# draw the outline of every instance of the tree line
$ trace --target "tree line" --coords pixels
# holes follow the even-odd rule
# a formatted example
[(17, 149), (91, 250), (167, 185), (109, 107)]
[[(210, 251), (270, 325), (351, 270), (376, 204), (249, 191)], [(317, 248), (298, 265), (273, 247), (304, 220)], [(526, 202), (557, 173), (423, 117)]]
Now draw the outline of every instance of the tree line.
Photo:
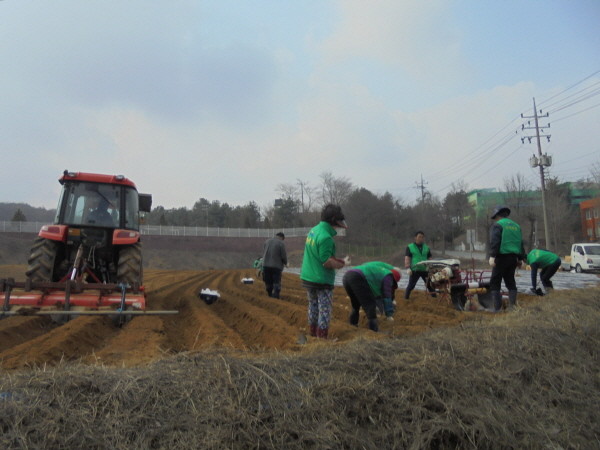
[[(292, 183), (283, 183), (276, 186), (276, 200), (270, 205), (261, 208), (253, 200), (244, 205), (231, 205), (226, 202), (201, 198), (191, 207), (167, 208), (158, 205), (143, 217), (143, 223), (151, 225), (233, 228), (287, 228), (312, 226), (318, 222), (322, 206), (328, 203), (341, 204), (349, 226), (346, 235), (346, 242), (372, 246), (394, 246), (411, 239), (416, 231), (423, 231), (431, 244), (443, 250), (447, 247), (464, 243), (463, 248), (468, 249), (476, 241), (486, 244), (488, 230), (491, 224), (489, 213), (498, 201), (512, 208), (511, 217), (521, 225), (527, 249), (538, 246), (564, 253), (573, 241), (582, 239), (579, 209), (573, 200), (568, 186), (557, 178), (548, 177), (546, 198), (551, 242), (545, 242), (540, 190), (535, 188), (520, 174), (507, 177), (502, 188), (503, 195), (493, 204), (478, 204), (476, 208), (468, 201), (469, 189), (465, 183), (456, 182), (445, 196), (439, 197), (425, 190), (418, 202), (408, 203), (388, 192), (379, 194), (355, 185), (349, 178), (335, 176), (330, 172), (323, 172), (317, 185), (299, 179)], [(0, 203), (0, 218), (16, 221), (52, 221), (55, 211), (32, 207), (26, 204)], [(600, 166), (593, 166), (588, 184), (600, 188)]]

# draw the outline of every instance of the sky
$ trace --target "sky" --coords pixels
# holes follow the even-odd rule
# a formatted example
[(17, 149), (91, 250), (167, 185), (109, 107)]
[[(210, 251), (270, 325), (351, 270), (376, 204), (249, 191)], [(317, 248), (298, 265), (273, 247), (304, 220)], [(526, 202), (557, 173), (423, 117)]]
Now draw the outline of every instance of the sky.
[(538, 146), (524, 139), (535, 131), (521, 129), (533, 112), (533, 97), (545, 117), (539, 120), (551, 138), (542, 140), (542, 150), (554, 158), (549, 173), (566, 182), (588, 177), (594, 164), (600, 164), (600, 0), (467, 1), (463, 0), (255, 0), (161, 0), (55, 0), (48, 2), (25, 0), (0, 0), (0, 155), (4, 169), (0, 182), (0, 202), (23, 202), (52, 209), (57, 204), (62, 170), (126, 175), (135, 182), (141, 192), (153, 194), (154, 206), (191, 208), (200, 197), (240, 206), (254, 200), (261, 208), (273, 205), (279, 183), (319, 185), (321, 173), (329, 172), (378, 194), (389, 192), (406, 204), (419, 198), (421, 177), (428, 192), (443, 197), (457, 182), (470, 189), (502, 187), (508, 177), (521, 173), (534, 188), (539, 186), (539, 173), (527, 162)]

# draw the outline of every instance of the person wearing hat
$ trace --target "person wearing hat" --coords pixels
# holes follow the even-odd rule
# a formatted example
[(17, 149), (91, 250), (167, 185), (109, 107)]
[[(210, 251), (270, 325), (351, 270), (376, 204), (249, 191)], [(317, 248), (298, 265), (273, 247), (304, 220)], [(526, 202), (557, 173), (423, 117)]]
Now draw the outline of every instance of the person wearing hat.
[(527, 262), (531, 268), (531, 277), (532, 285), (531, 292), (537, 295), (544, 295), (544, 294), (541, 288), (536, 288), (537, 284), (537, 277), (538, 269), (541, 269), (540, 280), (546, 291), (549, 289), (553, 289), (553, 285), (551, 279), (560, 267), (561, 265), (561, 260), (559, 256), (549, 251), (541, 249), (533, 249), (527, 256)]
[(287, 256), (284, 241), (285, 237), (283, 232), (278, 232), (275, 237), (267, 240), (264, 245), (264, 250), (262, 260), (262, 264), (263, 280), (269, 297), (280, 298), (282, 272), (287, 263)]
[(428, 272), (427, 267), (421, 263), (433, 257), (429, 248), (425, 243), (425, 235), (423, 231), (416, 231), (414, 238), (414, 242), (407, 246), (405, 254), (405, 267), (409, 277), (408, 284), (405, 290), (404, 299), (408, 300), (412, 291), (415, 287), (419, 279), (422, 279), (428, 291), (434, 296), (436, 295), (432, 286), (427, 282)]
[(336, 257), (336, 249), (334, 237), (337, 233), (336, 229), (347, 228), (344, 215), (340, 206), (328, 203), (322, 210), (320, 223), (311, 229), (307, 236), (300, 276), (303, 287), (307, 289), (308, 305), (308, 323), (311, 336), (327, 339), (330, 324), (333, 299), (333, 292), (335, 277), (335, 270), (351, 263), (348, 256), (343, 260)]
[(351, 301), (352, 309), (349, 319), (350, 325), (358, 326), (360, 308), (362, 307), (367, 317), (369, 329), (376, 332), (378, 331), (377, 313), (377, 299), (383, 299), (384, 312), (388, 320), (393, 320), (394, 306), (394, 295), (401, 277), (400, 269), (383, 262), (373, 261), (355, 267), (349, 270), (344, 274), (343, 281), (343, 285)]
[(493, 306), (495, 313), (502, 309), (501, 282), (503, 279), (508, 292), (509, 304), (510, 308), (515, 308), (517, 299), (517, 290), (515, 278), (515, 272), (517, 267), (522, 265), (525, 255), (522, 238), (521, 228), (517, 223), (507, 218), (510, 214), (510, 209), (505, 206), (497, 206), (494, 210), (491, 217), (495, 222), (490, 229), (490, 254), (489, 263), (492, 268), (492, 272), (490, 280), (490, 295), (493, 301)]

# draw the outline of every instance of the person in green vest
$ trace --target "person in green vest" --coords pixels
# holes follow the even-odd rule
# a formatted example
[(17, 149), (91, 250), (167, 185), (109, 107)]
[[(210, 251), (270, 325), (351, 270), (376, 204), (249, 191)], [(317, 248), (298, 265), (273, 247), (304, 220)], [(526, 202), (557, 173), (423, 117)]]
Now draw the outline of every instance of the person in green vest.
[(420, 278), (424, 281), (426, 287), (431, 294), (435, 296), (434, 290), (427, 281), (428, 273), (426, 266), (420, 263), (432, 258), (431, 252), (428, 246), (424, 243), (425, 235), (423, 231), (417, 231), (414, 236), (414, 242), (408, 245), (405, 252), (405, 266), (407, 273), (409, 276), (408, 284), (406, 288), (404, 296), (405, 300), (408, 300), (412, 291)]
[(302, 264), (300, 277), (302, 282), (302, 286), (307, 289), (308, 305), (308, 323), (311, 336), (327, 339), (333, 303), (333, 293), (336, 270), (350, 264), (350, 260), (348, 256), (344, 259), (337, 258), (334, 237), (337, 233), (336, 229), (347, 228), (344, 215), (340, 206), (329, 204), (322, 209), (320, 223), (311, 229), (307, 236)]
[(521, 228), (517, 223), (508, 218), (511, 212), (509, 208), (505, 206), (497, 206), (494, 210), (491, 217), (495, 221), (490, 228), (490, 254), (489, 263), (492, 268), (492, 272), (490, 280), (490, 295), (493, 301), (494, 312), (499, 312), (502, 308), (502, 297), (500, 289), (502, 280), (503, 280), (508, 291), (509, 305), (511, 309), (515, 307), (517, 302), (517, 288), (515, 278), (515, 274), (516, 268), (521, 266), (523, 261), (526, 257), (523, 245)]
[(256, 271), (256, 277), (258, 278), (262, 278), (263, 264), (263, 258), (264, 257), (260, 256), (254, 261), (253, 266)]
[(394, 308), (394, 295), (401, 277), (400, 270), (386, 263), (377, 261), (373, 261), (355, 267), (349, 270), (344, 274), (343, 281), (343, 285), (351, 301), (352, 309), (349, 319), (350, 324), (354, 326), (358, 325), (360, 308), (362, 307), (367, 317), (369, 329), (376, 332), (378, 331), (377, 311), (377, 300), (382, 298), (385, 315), (388, 320), (393, 320)]
[(546, 291), (553, 289), (553, 285), (551, 279), (560, 267), (561, 265), (561, 260), (559, 256), (549, 251), (542, 249), (533, 249), (527, 256), (527, 264), (529, 264), (531, 268), (531, 275), (532, 285), (531, 292), (537, 295), (544, 295), (542, 289), (537, 287), (537, 277), (538, 269), (541, 269), (540, 280)]

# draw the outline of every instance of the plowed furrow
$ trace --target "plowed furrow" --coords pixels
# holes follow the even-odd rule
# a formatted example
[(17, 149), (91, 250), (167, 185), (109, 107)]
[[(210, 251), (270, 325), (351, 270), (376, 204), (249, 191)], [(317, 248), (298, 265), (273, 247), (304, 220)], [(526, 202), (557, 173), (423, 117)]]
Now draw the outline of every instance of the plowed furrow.
[[(135, 318), (129, 322), (115, 335), (106, 341), (106, 345), (87, 359), (107, 364), (115, 364), (136, 365), (143, 364), (158, 358), (183, 350), (180, 341), (180, 337), (185, 331), (184, 324), (185, 318), (181, 314), (174, 316), (161, 316), (139, 317)], [(176, 277), (172, 273), (150, 280), (152, 290), (148, 291), (148, 309), (154, 310), (163, 309), (178, 309), (183, 297), (194, 290), (189, 288), (195, 286), (198, 282), (208, 276), (204, 273), (191, 273), (185, 272)], [(176, 332), (169, 332), (169, 330), (176, 330)], [(169, 323), (175, 323), (169, 327)]]
[(0, 320), (0, 352), (2, 352), (43, 334), (46, 333), (56, 327), (48, 317), (18, 316), (4, 318)]
[(252, 294), (242, 295), (231, 289), (231, 285), (240, 273), (231, 272), (228, 277), (226, 272), (221, 272), (215, 281), (217, 288), (221, 294), (221, 299), (209, 307), (230, 327), (243, 337), (248, 347), (265, 348), (277, 348), (284, 349), (294, 347), (296, 338), (297, 328), (291, 326), (275, 314), (258, 307), (253, 304), (255, 298)]
[(105, 340), (115, 332), (115, 328), (108, 317), (87, 317), (83, 316), (73, 320), (42, 335), (34, 338), (0, 353), (0, 360), (3, 368), (11, 369), (24, 366), (41, 365), (45, 363), (53, 363), (62, 359), (73, 360), (83, 357), (92, 353), (97, 349), (102, 347)]

